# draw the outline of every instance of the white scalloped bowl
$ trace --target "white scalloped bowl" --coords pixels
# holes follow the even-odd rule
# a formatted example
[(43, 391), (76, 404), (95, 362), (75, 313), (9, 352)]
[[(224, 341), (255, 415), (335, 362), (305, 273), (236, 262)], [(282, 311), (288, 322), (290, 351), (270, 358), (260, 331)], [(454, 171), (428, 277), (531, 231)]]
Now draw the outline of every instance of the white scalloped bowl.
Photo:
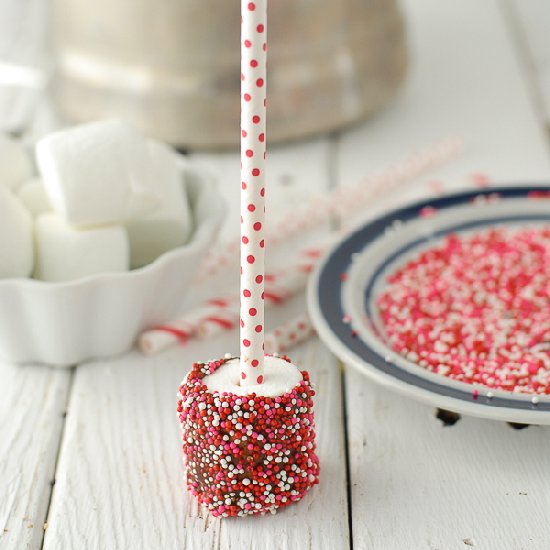
[(188, 243), (162, 255), (149, 265), (128, 272), (97, 274), (71, 282), (54, 283), (28, 279), (0, 279), (0, 359), (14, 363), (39, 363), (60, 366), (69, 366), (89, 360), (120, 354), (131, 348), (138, 334), (145, 328), (164, 322), (176, 314), (204, 256), (216, 237), (223, 217), (224, 203), (211, 176), (192, 162), (183, 162), (182, 169), (186, 175), (187, 187), (195, 224), (193, 235)]

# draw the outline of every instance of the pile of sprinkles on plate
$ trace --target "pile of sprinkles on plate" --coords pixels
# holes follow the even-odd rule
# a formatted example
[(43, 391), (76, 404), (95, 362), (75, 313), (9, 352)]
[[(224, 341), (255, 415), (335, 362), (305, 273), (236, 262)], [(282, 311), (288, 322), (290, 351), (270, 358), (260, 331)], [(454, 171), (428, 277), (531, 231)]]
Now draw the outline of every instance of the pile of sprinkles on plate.
[(450, 234), (440, 243), (422, 251), (387, 278), (387, 284), (377, 301), (381, 319), (391, 346), (409, 360), (433, 372), (458, 381), (517, 393), (550, 394), (550, 225), (515, 228), (497, 227), (465, 235)]

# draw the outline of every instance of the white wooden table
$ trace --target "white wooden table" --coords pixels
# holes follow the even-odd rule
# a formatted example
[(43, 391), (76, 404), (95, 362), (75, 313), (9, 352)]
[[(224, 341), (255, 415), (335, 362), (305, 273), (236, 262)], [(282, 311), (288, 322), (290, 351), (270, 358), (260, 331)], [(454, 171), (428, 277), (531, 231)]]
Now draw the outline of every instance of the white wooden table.
[[(202, 512), (184, 490), (175, 402), (177, 385), (194, 359), (207, 359), (236, 349), (237, 335), (228, 333), (208, 343), (195, 343), (147, 360), (137, 353), (62, 370), (39, 366), (0, 365), (0, 549), (203, 549), (311, 549), (458, 550), (469, 548), (509, 550), (550, 549), (550, 429), (534, 426), (518, 431), (503, 423), (464, 417), (453, 426), (444, 426), (432, 409), (381, 390), (339, 362), (316, 338), (292, 352), (295, 362), (309, 370), (318, 388), (316, 414), (322, 474), (320, 484), (301, 502), (272, 517), (217, 521)], [(409, 23), (412, 68), (405, 88), (392, 105), (369, 122), (339, 134), (272, 150), (270, 157), (270, 198), (272, 212), (315, 191), (353, 183), (364, 175), (411, 150), (451, 133), (463, 136), (466, 150), (460, 159), (427, 179), (443, 181), (448, 189), (463, 186), (480, 171), (498, 182), (550, 180), (548, 125), (550, 121), (550, 14), (546, 0), (405, 0), (404, 7)], [(0, 62), (38, 66), (42, 63), (45, 0), (0, 0)], [(49, 126), (39, 93), (9, 85), (15, 76), (0, 65), (0, 125), (31, 140)], [(238, 161), (235, 153), (205, 158), (221, 173), (223, 190), (235, 208)], [(303, 309), (302, 297), (270, 314), (272, 325)], [(412, 183), (397, 199), (405, 200), (426, 190), (427, 180)], [(220, 289), (225, 283), (218, 281), (197, 290), (200, 295)], [(225, 235), (235, 231), (238, 222), (229, 222)]]

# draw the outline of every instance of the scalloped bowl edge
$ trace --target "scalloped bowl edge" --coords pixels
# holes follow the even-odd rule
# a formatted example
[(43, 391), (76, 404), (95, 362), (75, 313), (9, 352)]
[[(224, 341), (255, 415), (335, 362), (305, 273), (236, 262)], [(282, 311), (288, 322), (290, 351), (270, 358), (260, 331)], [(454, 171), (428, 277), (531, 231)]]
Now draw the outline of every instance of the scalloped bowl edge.
[(188, 243), (163, 254), (153, 262), (141, 268), (121, 273), (103, 273), (68, 282), (53, 283), (29, 279), (7, 279), (0, 282), (0, 359), (13, 363), (36, 363), (60, 366), (69, 366), (86, 361), (117, 355), (130, 349), (139, 333), (145, 328), (160, 324), (176, 314), (206, 252), (215, 239), (223, 219), (224, 203), (213, 177), (204, 167), (192, 161), (182, 160), (181, 167), (187, 178), (187, 188), (196, 227)]

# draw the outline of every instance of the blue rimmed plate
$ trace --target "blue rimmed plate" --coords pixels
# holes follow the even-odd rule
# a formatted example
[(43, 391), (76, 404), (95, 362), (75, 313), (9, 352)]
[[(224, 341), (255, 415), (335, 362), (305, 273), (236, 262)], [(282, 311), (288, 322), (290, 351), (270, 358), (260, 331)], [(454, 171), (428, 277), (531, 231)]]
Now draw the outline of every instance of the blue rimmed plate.
[(437, 407), (469, 415), (521, 423), (550, 424), (550, 397), (508, 392), (456, 381), (428, 371), (393, 351), (386, 342), (375, 301), (384, 287), (386, 276), (424, 248), (434, 245), (450, 233), (465, 233), (496, 226), (519, 227), (550, 224), (550, 186), (531, 186), (527, 187), (504, 187), (456, 194), (417, 203), (381, 216), (358, 228), (332, 249), (320, 263), (310, 279), (308, 301), (311, 318), (320, 336), (339, 358), (375, 381), (395, 391)]

